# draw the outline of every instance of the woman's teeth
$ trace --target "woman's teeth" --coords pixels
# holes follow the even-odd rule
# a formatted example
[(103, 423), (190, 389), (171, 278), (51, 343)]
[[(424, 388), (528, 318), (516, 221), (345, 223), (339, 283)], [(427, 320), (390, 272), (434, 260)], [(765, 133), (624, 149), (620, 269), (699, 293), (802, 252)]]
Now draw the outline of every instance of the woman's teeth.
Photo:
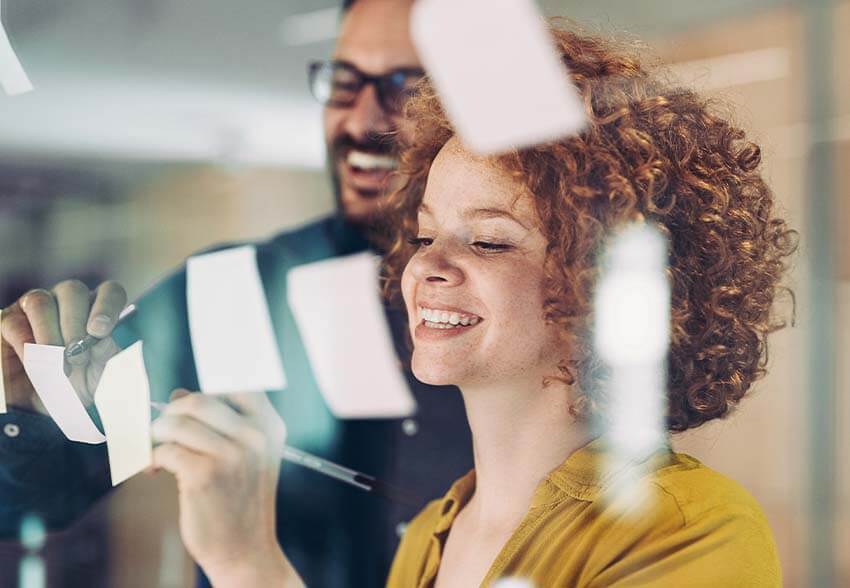
[(476, 325), (481, 319), (477, 315), (472, 315), (433, 309), (423, 307), (419, 307), (419, 316), (426, 326), (430, 328), (447, 329)]

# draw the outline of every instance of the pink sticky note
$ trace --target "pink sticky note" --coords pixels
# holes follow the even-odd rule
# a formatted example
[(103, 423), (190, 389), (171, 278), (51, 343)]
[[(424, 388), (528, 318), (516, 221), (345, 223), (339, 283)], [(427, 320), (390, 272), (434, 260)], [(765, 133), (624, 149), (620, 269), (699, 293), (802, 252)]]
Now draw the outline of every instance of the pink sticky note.
[(581, 101), (555, 48), (544, 21), (532, 0), (417, 0), (412, 8), (411, 33), (420, 57), (440, 98), (462, 141), (471, 149), (482, 154), (498, 153), (513, 148), (548, 142), (580, 131), (586, 122)]
[(267, 300), (257, 265), (255, 247), (244, 246), (192, 257), (187, 261), (187, 294), (188, 316), (194, 357), (201, 390), (206, 393), (223, 393), (282, 389), (286, 387), (286, 378), (274, 332)]
[(288, 274), (288, 300), (320, 390), (331, 412), (339, 418), (397, 418), (412, 415), (416, 409), (416, 402), (402, 373), (394, 349), (379, 293), (378, 258), (368, 252), (296, 266)]

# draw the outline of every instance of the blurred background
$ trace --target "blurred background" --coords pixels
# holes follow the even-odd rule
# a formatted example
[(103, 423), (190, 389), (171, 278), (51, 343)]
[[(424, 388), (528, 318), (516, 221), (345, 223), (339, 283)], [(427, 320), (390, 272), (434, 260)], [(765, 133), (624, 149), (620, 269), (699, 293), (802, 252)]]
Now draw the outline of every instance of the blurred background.
[[(6, 306), (28, 289), (76, 276), (93, 286), (108, 276), (125, 284), (132, 299), (191, 252), (216, 242), (261, 237), (332, 211), (333, 201), (325, 170), (319, 105), (312, 102), (306, 83), (306, 62), (330, 55), (338, 20), (338, 4), (332, 0), (3, 0), (2, 22), (36, 90), (19, 96), (0, 95), (0, 305)], [(541, 8), (549, 15), (565, 15), (596, 31), (639, 39), (683, 81), (732, 104), (734, 116), (763, 147), (766, 175), (803, 242), (790, 282), (797, 295), (797, 323), (773, 337), (768, 375), (734, 418), (702, 428), (676, 440), (678, 446), (743, 484), (764, 507), (778, 543), (786, 586), (850, 585), (850, 440), (844, 427), (850, 422), (850, 362), (843, 361), (850, 337), (850, 203), (850, 0), (678, 0), (545, 0)], [(182, 550), (176, 524), (175, 487), (167, 475), (131, 479), (69, 530), (49, 540), (45, 552), (50, 586), (191, 587), (193, 568)], [(0, 586), (16, 586), (21, 547), (0, 546)]]

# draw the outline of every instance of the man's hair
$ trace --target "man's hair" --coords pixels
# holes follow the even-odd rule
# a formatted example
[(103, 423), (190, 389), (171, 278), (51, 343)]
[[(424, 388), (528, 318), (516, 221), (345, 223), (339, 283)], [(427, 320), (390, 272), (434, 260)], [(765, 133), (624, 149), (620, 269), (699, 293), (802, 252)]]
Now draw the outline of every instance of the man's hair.
[[(606, 238), (624, 222), (643, 219), (659, 228), (670, 240), (668, 273), (671, 289), (671, 340), (668, 361), (667, 428), (679, 432), (726, 415), (766, 371), (767, 335), (785, 325), (772, 309), (787, 262), (796, 245), (796, 234), (776, 212), (773, 194), (760, 174), (761, 151), (741, 130), (711, 108), (710, 103), (688, 89), (671, 86), (645, 68), (637, 58), (609, 41), (557, 28), (552, 32), (563, 60), (584, 100), (588, 125), (580, 135), (491, 158), (494, 165), (512, 175), (533, 200), (542, 231), (548, 241), (544, 314), (548, 322), (559, 325), (569, 357), (555, 378), (577, 386), (582, 398), (572, 407), (575, 416), (589, 416), (605, 405), (606, 368), (595, 358), (592, 347), (593, 293), (598, 274), (598, 253)], [(401, 272), (416, 249), (406, 239), (416, 235), (416, 218), (431, 164), (442, 147), (455, 134), (434, 91), (425, 84), (406, 106), (416, 132), (402, 155), (401, 171), (408, 180), (389, 204), (394, 238), (385, 262), (387, 294), (398, 295)]]
[(355, 2), (357, 0), (343, 0), (341, 10), (343, 14), (347, 12)]

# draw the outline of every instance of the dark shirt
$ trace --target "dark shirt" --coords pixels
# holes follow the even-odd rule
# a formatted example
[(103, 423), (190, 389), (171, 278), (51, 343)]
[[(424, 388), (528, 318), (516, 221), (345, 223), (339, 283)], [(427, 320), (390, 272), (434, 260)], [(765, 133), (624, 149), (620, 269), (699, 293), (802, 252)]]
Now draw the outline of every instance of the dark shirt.
[[(330, 412), (320, 394), (292, 314), (286, 302), (287, 272), (295, 266), (367, 250), (369, 244), (355, 229), (334, 216), (255, 244), (259, 267), (287, 377), (287, 389), (269, 395), (286, 422), (289, 444), (368, 474), (420, 498), (416, 506), (394, 503), (291, 464), (283, 464), (278, 493), (278, 537), (287, 555), (309, 586), (383, 586), (402, 528), (428, 500), (441, 496), (454, 480), (472, 468), (471, 440), (459, 392), (456, 388), (426, 386), (407, 374), (418, 406), (416, 414), (408, 419), (338, 420)], [(0, 419), (0, 537), (14, 538), (23, 515), (32, 511), (41, 515), (51, 529), (62, 528), (75, 520), (97, 499), (110, 489), (105, 445), (93, 446), (68, 441), (48, 417), (12, 410)], [(117, 328), (114, 337), (122, 347), (142, 338), (153, 400), (164, 401), (175, 387), (198, 389), (187, 320), (185, 268), (181, 268), (136, 302), (137, 311)], [(405, 312), (388, 306), (386, 313), (401, 358), (405, 352)]]

